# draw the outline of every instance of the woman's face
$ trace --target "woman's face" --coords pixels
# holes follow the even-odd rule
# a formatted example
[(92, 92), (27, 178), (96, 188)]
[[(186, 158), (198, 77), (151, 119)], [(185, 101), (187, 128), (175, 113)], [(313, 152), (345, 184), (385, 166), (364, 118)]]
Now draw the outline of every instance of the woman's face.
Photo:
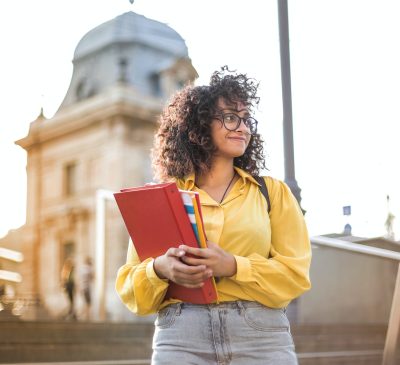
[[(225, 123), (231, 130), (232, 126), (229, 122), (229, 118), (226, 114), (235, 114), (241, 118), (245, 118), (250, 116), (248, 108), (241, 102), (237, 102), (234, 104), (227, 103), (224, 98), (219, 98), (217, 105), (217, 114), (218, 119), (214, 118), (211, 124), (211, 134), (214, 145), (217, 149), (216, 155), (231, 158), (239, 157), (244, 154), (251, 138), (250, 129), (244, 124), (243, 119), (240, 123), (239, 127), (233, 131), (226, 129), (222, 120), (225, 114)], [(233, 128), (236, 126), (233, 122)]]

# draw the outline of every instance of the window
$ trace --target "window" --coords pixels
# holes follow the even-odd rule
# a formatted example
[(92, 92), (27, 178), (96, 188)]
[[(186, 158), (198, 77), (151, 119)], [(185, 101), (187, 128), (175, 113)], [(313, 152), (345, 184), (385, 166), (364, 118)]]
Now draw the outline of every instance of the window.
[(87, 87), (87, 83), (86, 79), (81, 79), (83, 80), (80, 80), (76, 88), (76, 95), (77, 101), (79, 101), (83, 100), (86, 96)]
[(67, 196), (74, 195), (77, 191), (77, 183), (76, 168), (76, 164), (74, 163), (70, 163), (65, 166), (65, 193)]
[(176, 83), (177, 90), (183, 89), (185, 86), (185, 81), (181, 80), (177, 80)]
[(161, 96), (162, 92), (161, 91), (161, 84), (160, 75), (156, 74), (153, 74), (150, 79), (151, 88), (152, 90), (152, 94), (155, 96)]
[(72, 241), (68, 241), (64, 243), (63, 242), (61, 255), (62, 255), (61, 259), (61, 263), (64, 263), (66, 259), (74, 257), (75, 245)]

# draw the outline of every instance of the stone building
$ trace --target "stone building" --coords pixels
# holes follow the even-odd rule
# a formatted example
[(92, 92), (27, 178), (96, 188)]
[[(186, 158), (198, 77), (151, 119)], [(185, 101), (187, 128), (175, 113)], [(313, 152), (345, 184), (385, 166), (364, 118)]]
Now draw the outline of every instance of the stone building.
[[(53, 117), (48, 119), (41, 115), (30, 124), (28, 135), (15, 143), (27, 151), (27, 207), (26, 224), (16, 230), (10, 231), (0, 242), (0, 246), (22, 251), (25, 258), (19, 269), (24, 281), (18, 285), (18, 296), (25, 298), (28, 309), (23, 316), (27, 318), (38, 318), (44, 313), (53, 317), (61, 316), (66, 307), (66, 297), (61, 287), (60, 274), (63, 263), (67, 257), (72, 257), (78, 269), (86, 256), (93, 258), (97, 267), (96, 258), (96, 190), (116, 191), (123, 187), (140, 185), (152, 180), (150, 154), (157, 117), (171, 93), (194, 80), (197, 74), (188, 56), (188, 50), (182, 37), (167, 25), (134, 13), (128, 12), (100, 25), (87, 33), (77, 45), (73, 58), (73, 72), (69, 88), (61, 105)], [(114, 201), (107, 201), (106, 208), (105, 246), (104, 271), (96, 271), (97, 281), (102, 274), (104, 297), (94, 298), (94, 302), (104, 298), (105, 317), (99, 319), (119, 320), (132, 317), (119, 301), (115, 293), (114, 284), (117, 268), (124, 262), (128, 241), (127, 233)], [(76, 304), (78, 309), (82, 300), (78, 295)], [(77, 279), (79, 271), (75, 270)]]

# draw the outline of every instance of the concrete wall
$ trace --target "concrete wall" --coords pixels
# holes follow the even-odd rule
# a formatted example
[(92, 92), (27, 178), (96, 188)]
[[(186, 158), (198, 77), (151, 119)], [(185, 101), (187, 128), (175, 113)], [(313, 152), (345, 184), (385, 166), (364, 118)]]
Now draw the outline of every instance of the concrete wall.
[(298, 323), (388, 323), (398, 264), (390, 260), (359, 254), (341, 251), (329, 248), (314, 247), (311, 273), (312, 289), (298, 299)]

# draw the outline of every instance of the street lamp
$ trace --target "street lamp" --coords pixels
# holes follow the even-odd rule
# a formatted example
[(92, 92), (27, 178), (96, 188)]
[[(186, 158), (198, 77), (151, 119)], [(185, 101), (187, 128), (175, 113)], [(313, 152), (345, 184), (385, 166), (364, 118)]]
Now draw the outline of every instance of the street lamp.
[[(287, 0), (277, 0), (278, 6), (279, 27), (280, 47), (281, 72), (282, 88), (283, 114), (283, 127), (284, 149), (284, 160), (285, 182), (289, 187), (301, 207), (301, 190), (298, 185), (295, 176), (294, 151), (293, 134), (292, 111), (291, 83), (290, 62), (289, 39), (288, 14), (288, 7)], [(305, 210), (301, 208), (304, 214)]]

